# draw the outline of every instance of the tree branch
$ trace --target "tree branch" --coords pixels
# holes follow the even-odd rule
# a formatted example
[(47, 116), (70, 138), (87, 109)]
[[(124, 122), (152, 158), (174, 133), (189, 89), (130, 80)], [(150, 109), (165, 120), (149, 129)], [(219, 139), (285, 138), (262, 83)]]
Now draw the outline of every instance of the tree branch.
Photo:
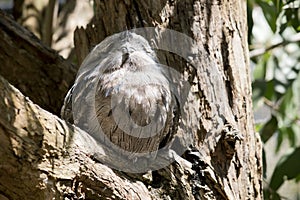
[(57, 117), (43, 110), (21, 94), (21, 93), (0, 76), (0, 113), (0, 158), (0, 190), (2, 195), (9, 199), (43, 199), (67, 197), (75, 199), (82, 198), (89, 199), (93, 198), (126, 199), (150, 199), (150, 195), (143, 183), (139, 181), (131, 182), (120, 177), (114, 173), (114, 171), (104, 165), (95, 162), (88, 156), (96, 152), (105, 157), (106, 155), (103, 150), (88, 134), (73, 126), (68, 125)]
[(9, 16), (0, 10), (0, 74), (16, 87), (22, 91), (27, 96), (42, 107), (55, 114), (59, 114), (64, 97), (69, 87), (73, 83), (76, 73), (76, 69), (71, 64), (67, 62), (54, 51), (41, 43), (33, 34), (17, 23)]
[(260, 56), (266, 53), (267, 52), (279, 47), (289, 45), (287, 44), (295, 43), (300, 41), (300, 33), (298, 33), (294, 35), (289, 38), (277, 43), (265, 48), (253, 49), (255, 50), (250, 51), (250, 58), (252, 58)]

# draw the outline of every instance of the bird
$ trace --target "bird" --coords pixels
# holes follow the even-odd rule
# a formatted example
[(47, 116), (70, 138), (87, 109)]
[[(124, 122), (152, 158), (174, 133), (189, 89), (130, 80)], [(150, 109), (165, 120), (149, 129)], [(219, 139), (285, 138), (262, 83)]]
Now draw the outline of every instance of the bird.
[(126, 31), (107, 38), (95, 47), (85, 59), (80, 68), (74, 84), (65, 97), (64, 104), (61, 111), (61, 117), (66, 120), (82, 128), (92, 135), (97, 140), (101, 140), (102, 143), (112, 146), (113, 149), (131, 159), (144, 156), (148, 158), (155, 158), (157, 151), (170, 143), (174, 135), (172, 128), (174, 125), (175, 114), (178, 109), (176, 102), (176, 97), (172, 92), (172, 83), (171, 78), (166, 68), (161, 65), (154, 51), (147, 40), (142, 36), (129, 31)]

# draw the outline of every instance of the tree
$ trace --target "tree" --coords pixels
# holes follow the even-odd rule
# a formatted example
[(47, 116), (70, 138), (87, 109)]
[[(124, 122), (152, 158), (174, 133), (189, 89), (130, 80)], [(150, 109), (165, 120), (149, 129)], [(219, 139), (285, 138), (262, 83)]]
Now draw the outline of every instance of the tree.
[[(180, 81), (189, 83), (191, 87), (182, 108), (183, 112), (176, 130), (178, 141), (185, 139), (192, 142), (185, 153), (168, 166), (149, 174), (130, 176), (119, 171), (113, 170), (94, 160), (92, 155), (97, 152), (103, 164), (109, 159), (104, 152), (111, 151), (96, 143), (87, 133), (66, 123), (35, 105), (6, 81), (1, 78), (1, 113), (5, 113), (0, 119), (1, 151), (1, 170), (3, 174), (0, 179), (0, 189), (2, 196), (11, 199), (19, 199), (25, 196), (29, 199), (61, 198), (76, 199), (82, 198), (91, 199), (101, 198), (108, 199), (262, 199), (262, 165), (260, 136), (254, 131), (247, 41), (246, 2), (238, 1), (148, 1), (144, 2), (112, 0), (113, 1), (94, 1), (95, 16), (85, 29), (77, 29), (75, 33), (75, 49), (79, 64), (93, 47), (109, 35), (132, 28), (152, 26), (162, 28), (168, 28), (183, 33), (195, 41), (190, 47), (192, 53), (187, 61), (170, 52), (158, 52), (161, 62), (169, 65), (181, 74)], [(2, 14), (1, 27), (11, 26), (19, 28), (23, 35), (30, 35), (10, 19)], [(14, 43), (5, 43), (7, 47), (2, 49), (6, 54), (0, 58), (2, 63), (12, 58), (9, 46), (25, 47)], [(52, 51), (53, 60), (48, 60), (40, 54), (39, 58), (40, 66), (50, 61), (62, 60)], [(18, 35), (8, 34), (17, 30), (4, 29), (0, 33), (13, 41)], [(29, 57), (39, 50), (36, 46), (31, 45), (27, 48)], [(37, 96), (26, 88), (21, 92), (33, 99)], [(38, 103), (45, 108), (49, 106), (53, 110), (58, 108), (42, 100)], [(55, 81), (46, 92), (50, 96), (56, 86)], [(29, 65), (22, 61), (27, 55), (14, 55), (21, 59), (21, 65)], [(32, 42), (32, 38), (21, 38), (19, 43), (28, 41)], [(24, 83), (30, 82), (27, 78), (21, 79), (17, 76), (18, 81)], [(158, 39), (164, 32), (157, 32)], [(6, 62), (8, 67), (12, 67), (11, 62)], [(57, 74), (49, 76), (50, 81)], [(66, 91), (56, 91), (64, 95)], [(181, 44), (178, 40), (174, 45)], [(37, 42), (43, 49), (47, 49)], [(64, 67), (63, 72), (69, 69)]]

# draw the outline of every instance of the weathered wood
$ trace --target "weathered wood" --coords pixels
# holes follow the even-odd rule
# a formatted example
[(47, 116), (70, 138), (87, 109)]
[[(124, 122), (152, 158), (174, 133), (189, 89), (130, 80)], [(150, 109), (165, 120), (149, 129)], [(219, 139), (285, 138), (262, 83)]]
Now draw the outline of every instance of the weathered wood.
[(90, 199), (151, 199), (150, 194), (145, 185), (141, 182), (123, 178), (118, 175), (111, 169), (99, 163), (95, 163), (91, 158), (91, 155), (96, 152), (105, 157), (103, 150), (88, 134), (73, 126), (67, 124), (55, 116), (37, 106), (0, 76), (0, 182), (0, 190), (2, 195), (1, 200), (4, 196), (9, 199)]
[(183, 106), (184, 112), (188, 117), (182, 119), (179, 131), (183, 132), (183, 136), (191, 135), (194, 142), (194, 148), (201, 153), (200, 157), (204, 163), (199, 162), (195, 170), (196, 174), (190, 181), (180, 184), (193, 185), (193, 194), (195, 199), (262, 199), (262, 173), (261, 144), (259, 136), (254, 130), (252, 108), (250, 71), (248, 57), (246, 9), (246, 1), (195, 1), (191, 0), (179, 1), (156, 1), (113, 0), (109, 1), (95, 1), (95, 18), (85, 29), (78, 29), (75, 33), (75, 45), (79, 63), (87, 55), (89, 50), (109, 35), (129, 29), (142, 27), (153, 26), (172, 29), (183, 33), (192, 38), (196, 43), (190, 47), (196, 52), (186, 64), (177, 66), (182, 61), (172, 54), (165, 55), (162, 62), (177, 69), (182, 75), (182, 80), (189, 82), (192, 86), (186, 102)]
[[(67, 125), (56, 117), (36, 106), (0, 77), (0, 190), (2, 195), (9, 199), (40, 199), (65, 197), (71, 199), (81, 198), (90, 199), (241, 199), (262, 199), (262, 178), (261, 145), (259, 137), (254, 131), (253, 124), (250, 77), (248, 58), (246, 16), (245, 1), (194, 1), (190, 0), (180, 1), (145, 1), (123, 0), (99, 1), (95, 0), (95, 19), (84, 29), (78, 29), (75, 35), (76, 51), (80, 63), (92, 47), (111, 34), (135, 27), (155, 26), (172, 29), (184, 33), (196, 42), (191, 47), (194, 53), (188, 61), (182, 61), (174, 54), (161, 54), (162, 62), (171, 66), (182, 74), (181, 81), (187, 81), (192, 86), (183, 108), (186, 117), (182, 117), (177, 131), (182, 137), (193, 138), (194, 142), (182, 158), (174, 156), (175, 162), (166, 168), (143, 176), (137, 174), (135, 182), (131, 177), (124, 178), (121, 173), (116, 174), (109, 168), (89, 158), (98, 152), (97, 160), (104, 163), (110, 162), (109, 150), (98, 144), (85, 133), (74, 127)], [(19, 88), (36, 103), (57, 114), (65, 91), (75, 74), (72, 68), (52, 51), (46, 48), (24, 29), (4, 14), (0, 12), (0, 73)]]
[(54, 51), (41, 43), (34, 35), (18, 24), (9, 16), (0, 10), (0, 74), (16, 87), (21, 90), (24, 94), (32, 99), (36, 103), (45, 109), (55, 114), (59, 114), (63, 101), (65, 95), (68, 89), (73, 82), (76, 74), (74, 66), (67, 62)]

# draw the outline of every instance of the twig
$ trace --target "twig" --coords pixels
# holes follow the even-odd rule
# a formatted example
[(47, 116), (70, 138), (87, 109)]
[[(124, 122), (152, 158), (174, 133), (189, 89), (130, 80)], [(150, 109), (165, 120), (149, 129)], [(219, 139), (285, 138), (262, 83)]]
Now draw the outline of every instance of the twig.
[(285, 46), (291, 43), (293, 43), (300, 42), (300, 33), (298, 33), (290, 37), (290, 39), (284, 39), (284, 40), (280, 42), (270, 46), (266, 48), (255, 49), (251, 51), (250, 52), (250, 58), (252, 58), (260, 56), (266, 53), (267, 52), (272, 50), (278, 47)]

